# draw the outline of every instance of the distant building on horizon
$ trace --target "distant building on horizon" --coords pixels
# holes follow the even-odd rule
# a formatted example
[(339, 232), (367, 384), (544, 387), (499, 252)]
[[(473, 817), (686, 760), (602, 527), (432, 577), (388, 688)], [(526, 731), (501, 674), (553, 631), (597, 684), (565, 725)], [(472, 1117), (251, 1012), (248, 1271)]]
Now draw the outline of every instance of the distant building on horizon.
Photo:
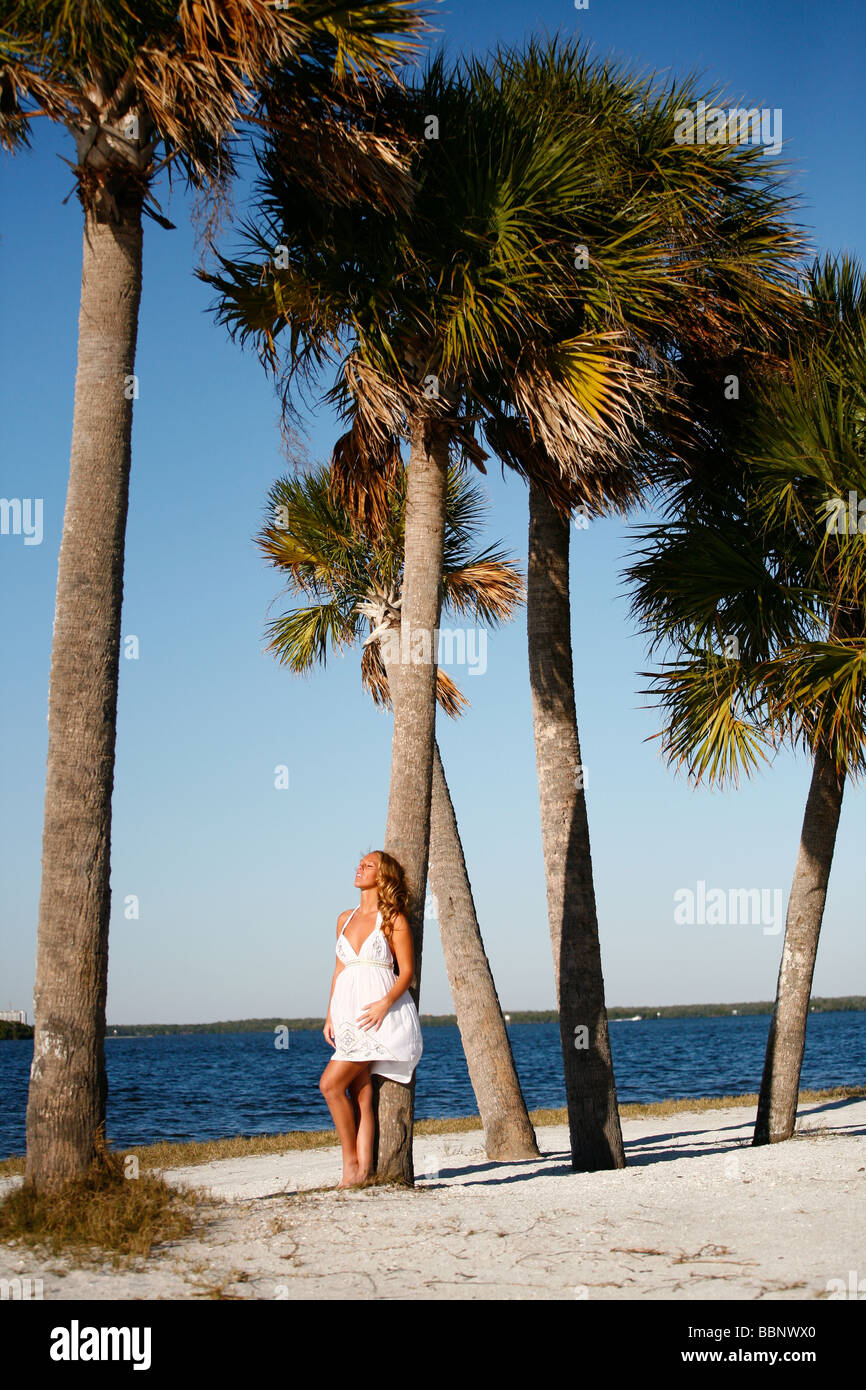
[(27, 1020), (25, 1010), (9, 1010), (7, 1011), (0, 1011), (0, 1021), (14, 1022), (19, 1023), (26, 1024)]

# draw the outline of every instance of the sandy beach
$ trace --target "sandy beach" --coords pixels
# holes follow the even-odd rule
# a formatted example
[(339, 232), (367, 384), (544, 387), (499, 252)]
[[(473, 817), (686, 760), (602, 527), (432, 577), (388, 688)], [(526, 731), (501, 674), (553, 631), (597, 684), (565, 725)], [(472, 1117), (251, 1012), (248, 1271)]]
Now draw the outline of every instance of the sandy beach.
[(866, 1098), (803, 1105), (794, 1140), (758, 1150), (750, 1146), (753, 1110), (730, 1108), (623, 1122), (629, 1167), (615, 1172), (575, 1174), (570, 1169), (566, 1127), (539, 1128), (540, 1159), (513, 1164), (488, 1162), (477, 1132), (418, 1137), (415, 1142), (416, 1188), (335, 1191), (341, 1160), (337, 1147), (232, 1159), (164, 1171), (168, 1181), (210, 1190), (212, 1223), (201, 1235), (162, 1247), (126, 1271), (104, 1266), (79, 1270), (68, 1257), (38, 1260), (28, 1251), (0, 1248), (0, 1277), (42, 1278), (44, 1299), (337, 1299), (341, 1298), (819, 1300), (866, 1274)]

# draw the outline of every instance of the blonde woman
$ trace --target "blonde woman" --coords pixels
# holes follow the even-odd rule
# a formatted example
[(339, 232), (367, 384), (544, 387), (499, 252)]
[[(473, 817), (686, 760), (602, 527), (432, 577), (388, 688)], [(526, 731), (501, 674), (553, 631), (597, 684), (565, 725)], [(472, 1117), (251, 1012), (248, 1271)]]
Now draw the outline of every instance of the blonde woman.
[(423, 1050), (417, 1008), (408, 990), (415, 974), (412, 936), (406, 914), (409, 896), (402, 865), (383, 851), (372, 851), (361, 859), (353, 881), (360, 890), (360, 903), (354, 910), (341, 913), (337, 921), (336, 964), (323, 1034), (335, 1051), (320, 1079), (320, 1089), (330, 1110), (342, 1148), (343, 1174), (339, 1187), (346, 1188), (364, 1181), (372, 1175), (374, 1128), (371, 1073), (408, 1085)]

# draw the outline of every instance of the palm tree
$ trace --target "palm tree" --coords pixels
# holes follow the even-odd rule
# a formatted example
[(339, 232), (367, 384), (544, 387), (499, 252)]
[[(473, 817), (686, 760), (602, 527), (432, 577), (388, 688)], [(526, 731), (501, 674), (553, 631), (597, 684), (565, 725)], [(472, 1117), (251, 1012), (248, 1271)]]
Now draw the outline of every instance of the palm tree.
[[(389, 494), (387, 519), (374, 540), (358, 527), (348, 510), (330, 496), (330, 470), (320, 469), (307, 477), (280, 480), (269, 493), (268, 520), (257, 541), (265, 554), (286, 578), (289, 591), (308, 600), (269, 624), (269, 649), (296, 674), (326, 663), (328, 649), (341, 650), (359, 640), (368, 620), (370, 632), (363, 645), (361, 678), (377, 704), (391, 706), (388, 679), (393, 667), (382, 639), (399, 632), (403, 562), (402, 549), (405, 496), (400, 480)], [(484, 1129), (487, 1157), (504, 1161), (538, 1156), (537, 1144), (521, 1092), (507, 1032), (481, 934), (450, 793), (437, 743), (434, 750), (429, 877), (435, 897), (444, 957), (468, 1068)], [(443, 580), (443, 611), (490, 625), (509, 619), (523, 592), (522, 581), (511, 563), (493, 546), (478, 554), (471, 547), (484, 509), (478, 488), (451, 467), (447, 480)], [(453, 718), (469, 703), (444, 671), (437, 670), (437, 697), (440, 708)]]
[(569, 571), (570, 526), (533, 477), (529, 486), (529, 537), (527, 619), (529, 667), (544, 855), (573, 1168), (579, 1172), (626, 1166), (609, 1037), (586, 803), (585, 772), (578, 734), (572, 658)]
[(681, 655), (653, 676), (651, 688), (666, 713), (662, 744), (669, 760), (686, 767), (692, 780), (723, 784), (757, 768), (768, 750), (784, 742), (807, 749), (812, 759), (812, 775), (789, 902), (774, 1011), (771, 1019), (753, 1143), (760, 1145), (790, 1138), (794, 1130), (811, 985), (846, 778), (866, 767), (866, 553), (856, 507), (852, 516), (848, 499), (866, 496), (866, 291), (859, 266), (826, 258), (805, 276), (806, 319), (783, 370), (753, 384), (755, 407), (717, 432), (701, 469), (671, 488), (664, 525), (645, 528), (645, 543), (627, 572), (633, 582), (633, 607), (657, 645), (671, 642)]
[[(628, 392), (646, 378), (619, 352), (619, 337), (604, 321), (612, 287), (595, 263), (587, 275), (574, 264), (575, 209), (590, 202), (597, 174), (590, 153), (597, 140), (592, 120), (559, 111), (555, 121), (526, 112), (521, 123), (484, 67), (469, 63), (450, 73), (438, 58), (415, 89), (388, 95), (380, 118), (400, 121), (407, 132), (416, 194), (407, 215), (336, 217), (298, 186), (279, 141), (270, 142), (262, 162), (258, 218), (244, 229), (255, 260), (222, 260), (223, 275), (206, 277), (219, 289), (218, 316), (242, 342), (253, 339), (270, 367), (281, 373), (286, 407), (298, 380), (310, 382), (336, 355), (341, 363), (330, 397), (352, 422), (334, 452), (335, 475), (368, 523), (376, 525), (387, 489), (401, 467), (400, 440), (409, 441), (400, 653), (390, 683), (395, 716), (386, 848), (404, 863), (415, 903), (411, 919), (419, 980), (434, 754), (436, 683), (435, 633), (440, 613), (444, 535), (445, 480), (451, 456), (481, 465), (485, 456), (474, 434), (504, 392), (546, 441), (562, 441), (569, 451), (553, 474), (581, 475), (584, 455), (597, 460), (636, 407)], [(379, 1097), (378, 1174), (411, 1184), (412, 1088), (384, 1082)], [(632, 263), (625, 233), (615, 250), (619, 274)], [(288, 247), (287, 266), (277, 268), (269, 251), (276, 239)]]
[(35, 1033), (27, 1118), (27, 1182), (48, 1188), (87, 1170), (106, 1109), (104, 1046), (109, 911), (109, 860), (124, 543), (128, 498), (137, 323), (141, 287), (143, 214), (170, 228), (155, 203), (153, 186), (162, 169), (177, 169), (217, 207), (234, 171), (232, 137), (269, 114), (259, 92), (271, 78), (283, 94), (279, 115), (285, 132), (294, 131), (299, 176), (325, 194), (319, 156), (332, 152), (338, 197), (345, 201), (352, 188), (395, 205), (407, 196), (401, 160), (389, 141), (345, 129), (345, 112), (361, 111), (377, 81), (407, 56), (406, 38), (417, 26), (417, 15), (400, 0), (294, 1), (288, 6), (248, 0), (180, 6), (163, 0), (132, 8), (121, 0), (96, 6), (17, 1), (0, 5), (0, 140), (9, 149), (26, 145), (37, 116), (60, 122), (75, 139), (74, 177), (84, 216), (83, 264), (70, 475), (59, 564), (49, 700), (49, 736), (35, 996)]
[(562, 478), (562, 464), (574, 447), (573, 441), (545, 435), (522, 419), (519, 400), (487, 426), (489, 444), (529, 483), (528, 645), (548, 907), (574, 1168), (581, 1171), (625, 1165), (610, 1049), (572, 661), (569, 583), (570, 514), (579, 507), (582, 520), (637, 504), (652, 456), (691, 449), (683, 396), (691, 357), (711, 355), (718, 391), (723, 380), (721, 352), (751, 324), (753, 336), (766, 335), (791, 312), (790, 275), (796, 240), (783, 221), (785, 202), (765, 176), (755, 151), (717, 146), (684, 148), (675, 141), (675, 112), (697, 100), (693, 78), (661, 92), (652, 81), (590, 59), (584, 50), (555, 43), (499, 52), (496, 71), (518, 122), (542, 107), (554, 124), (576, 109), (592, 122), (597, 138), (590, 153), (596, 177), (591, 196), (582, 207), (582, 250), (608, 287), (608, 327), (622, 336), (658, 384), (658, 399), (640, 382), (648, 409), (639, 447), (626, 433), (580, 458), (575, 483)]

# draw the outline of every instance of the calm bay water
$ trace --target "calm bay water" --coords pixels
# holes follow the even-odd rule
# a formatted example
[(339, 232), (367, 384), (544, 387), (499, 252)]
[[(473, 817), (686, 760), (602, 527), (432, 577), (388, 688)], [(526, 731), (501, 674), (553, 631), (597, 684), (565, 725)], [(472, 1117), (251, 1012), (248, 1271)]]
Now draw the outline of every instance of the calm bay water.
[[(318, 1090), (318, 1080), (331, 1052), (320, 1031), (292, 1031), (286, 1049), (277, 1049), (273, 1033), (202, 1034), (109, 1038), (106, 1047), (109, 1087), (107, 1136), (115, 1147), (331, 1127), (330, 1115)], [(753, 1092), (759, 1089), (770, 1015), (613, 1021), (610, 1028), (619, 1100), (626, 1102)], [(816, 1088), (866, 1083), (866, 1011), (810, 1014), (801, 1087)], [(416, 1116), (423, 1118), (477, 1114), (457, 1027), (423, 1027), (424, 1053), (417, 1073)], [(508, 1032), (528, 1108), (562, 1107), (565, 1103), (558, 1024), (512, 1024)], [(24, 1152), (26, 1095), (32, 1051), (32, 1041), (0, 1041), (0, 1157)]]

